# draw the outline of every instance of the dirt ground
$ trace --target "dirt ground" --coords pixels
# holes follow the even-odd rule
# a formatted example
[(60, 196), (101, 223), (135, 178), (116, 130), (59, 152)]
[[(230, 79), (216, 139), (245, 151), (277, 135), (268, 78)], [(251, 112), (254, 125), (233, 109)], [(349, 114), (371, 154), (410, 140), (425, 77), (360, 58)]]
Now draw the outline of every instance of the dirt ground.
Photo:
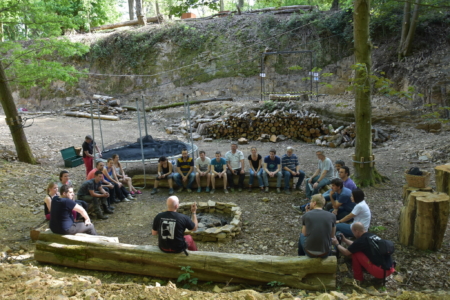
[[(35, 155), (42, 164), (35, 166), (0, 160), (0, 248), (3, 261), (14, 262), (19, 254), (32, 253), (34, 247), (29, 238), (29, 229), (45, 224), (43, 209), (44, 190), (48, 182), (56, 179), (60, 170), (65, 169), (59, 150), (71, 146), (81, 146), (85, 135), (92, 133), (90, 120), (51, 115), (37, 118), (32, 126), (25, 129), (28, 139)], [(222, 252), (295, 256), (297, 252), (297, 245), (302, 215), (291, 208), (292, 204), (303, 204), (304, 192), (296, 192), (289, 195), (275, 193), (261, 194), (257, 190), (253, 192), (237, 192), (226, 195), (219, 191), (214, 194), (181, 192), (178, 196), (182, 202), (206, 200), (235, 202), (243, 209), (243, 231), (230, 243), (223, 244), (209, 243), (197, 243), (199, 250)], [(384, 184), (364, 189), (372, 214), (371, 230), (386, 239), (397, 241), (398, 218), (402, 203), (401, 191), (405, 180), (403, 174), (417, 159), (417, 154), (436, 151), (450, 145), (449, 133), (432, 134), (407, 127), (385, 127), (395, 138), (374, 149), (378, 171), (391, 179)], [(397, 273), (387, 282), (387, 291), (404, 290), (449, 290), (450, 278), (450, 239), (447, 232), (441, 251), (420, 251), (396, 244)], [(150, 196), (150, 186), (135, 201), (117, 204), (113, 215), (107, 220), (93, 220), (99, 233), (108, 236), (117, 236), (122, 243), (156, 245), (157, 239), (151, 236), (151, 227), (154, 216), (165, 209), (166, 189), (154, 196)], [(355, 148), (337, 149), (322, 148), (312, 144), (289, 141), (274, 143), (253, 142), (239, 147), (247, 157), (252, 146), (257, 147), (260, 154), (267, 155), (270, 148), (275, 148), (280, 156), (284, 154), (287, 146), (293, 146), (300, 160), (301, 169), (310, 175), (314, 172), (317, 161), (314, 151), (323, 150), (332, 160), (343, 159), (353, 169), (350, 162)], [(104, 147), (118, 143), (136, 141), (139, 135), (135, 113), (129, 113), (124, 119), (118, 122), (102, 121)], [(183, 108), (173, 108), (162, 112), (153, 112), (148, 115), (149, 133), (155, 138), (168, 138), (164, 130), (165, 126), (178, 122), (183, 115)], [(230, 149), (229, 140), (216, 140), (211, 143), (196, 142), (199, 148), (205, 150), (208, 157), (213, 157), (214, 151), (221, 150), (223, 154)], [(0, 116), (0, 143), (8, 149), (13, 145), (4, 117)], [(84, 164), (68, 171), (77, 188), (81, 185), (85, 175)], [(338, 271), (338, 289), (344, 289), (352, 276), (351, 271)], [(420, 168), (434, 174), (433, 167), (447, 162), (447, 158), (443, 156), (433, 162), (420, 163)], [(200, 114), (216, 109), (212, 104), (191, 108)], [(243, 104), (221, 103), (222, 109), (239, 110)], [(101, 145), (98, 121), (94, 121), (96, 142)], [(118, 274), (114, 278), (121, 283), (131, 279), (125, 273), (122, 280)], [(128, 164), (128, 170), (139, 169), (141, 164)], [(349, 261), (341, 257), (340, 265), (345, 264), (351, 270)], [(31, 257), (24, 257), (24, 262), (35, 263)], [(268, 197), (271, 201), (263, 202), (262, 197)], [(61, 272), (79, 272), (66, 270), (60, 267)], [(435, 186), (433, 176), (430, 185)]]

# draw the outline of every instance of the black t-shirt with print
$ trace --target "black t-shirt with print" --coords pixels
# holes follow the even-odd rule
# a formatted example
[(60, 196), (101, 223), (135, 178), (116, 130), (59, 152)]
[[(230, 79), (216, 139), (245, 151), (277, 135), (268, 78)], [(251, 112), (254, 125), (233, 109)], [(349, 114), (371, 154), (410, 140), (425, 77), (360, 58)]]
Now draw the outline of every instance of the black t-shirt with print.
[(183, 214), (175, 212), (167, 211), (166, 212), (160, 213), (156, 216), (153, 222), (152, 230), (158, 231), (158, 245), (160, 249), (164, 252), (173, 253), (179, 253), (188, 248), (184, 239), (184, 235), (185, 229), (192, 230), (195, 226), (194, 222), (187, 216)]

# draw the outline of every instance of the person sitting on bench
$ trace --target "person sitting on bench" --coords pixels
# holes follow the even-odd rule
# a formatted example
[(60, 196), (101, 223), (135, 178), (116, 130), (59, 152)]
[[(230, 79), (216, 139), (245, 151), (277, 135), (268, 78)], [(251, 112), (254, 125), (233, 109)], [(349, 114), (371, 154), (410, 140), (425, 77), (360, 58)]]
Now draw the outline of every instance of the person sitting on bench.
[(206, 176), (207, 180), (205, 192), (208, 193), (210, 192), (209, 186), (211, 177), (210, 166), (211, 161), (209, 157), (206, 157), (205, 151), (201, 150), (200, 152), (199, 150), (199, 157), (196, 159), (195, 164), (195, 169), (197, 188), (197, 192), (201, 192), (202, 190), (200, 181), (202, 176)]
[(306, 184), (306, 199), (310, 199), (313, 194), (318, 194), (322, 188), (330, 183), (330, 181), (333, 177), (334, 170), (333, 165), (331, 159), (326, 157), (323, 151), (317, 151), (316, 154), (319, 160), (317, 169), (311, 177), (311, 178), (307, 179)]
[(215, 190), (215, 179), (216, 177), (221, 178), (223, 178), (223, 183), (224, 193), (228, 193), (227, 186), (227, 163), (225, 159), (221, 157), (221, 153), (220, 151), (216, 151), (215, 155), (215, 159), (211, 160), (211, 184), (212, 188), (210, 192), (212, 194), (214, 194)]
[[(73, 235), (77, 233), (85, 233), (93, 235), (97, 235), (95, 228), (90, 219), (86, 211), (79, 205), (74, 202), (74, 193), (73, 188), (63, 184), (60, 189), (60, 197), (54, 197), (52, 201), (51, 210), (51, 217), (49, 226), (53, 233), (62, 234), (68, 234)], [(75, 222), (72, 212), (73, 211), (79, 212), (84, 219), (84, 222)]]
[(179, 206), (179, 200), (177, 196), (172, 196), (167, 199), (167, 211), (158, 214), (154, 219), (152, 227), (152, 235), (158, 235), (158, 245), (161, 251), (168, 253), (178, 253), (185, 252), (187, 256), (186, 249), (193, 251), (197, 251), (197, 247), (191, 235), (184, 235), (185, 230), (196, 231), (198, 227), (198, 223), (196, 215), (197, 205), (195, 202), (191, 205), (191, 211), (192, 215), (190, 219), (187, 215), (176, 212)]
[(374, 234), (367, 231), (362, 223), (357, 222), (352, 224), (352, 228), (351, 229), (356, 240), (354, 241), (349, 240), (342, 235), (342, 241), (349, 247), (347, 248), (340, 245), (338, 240), (334, 237), (332, 238), (332, 242), (343, 255), (348, 256), (352, 258), (352, 262), (353, 276), (357, 281), (362, 282), (364, 278), (363, 275), (363, 269), (364, 269), (373, 276), (378, 279), (382, 279), (392, 274), (395, 270), (393, 265), (389, 270), (383, 270), (380, 266), (382, 262), (379, 257), (372, 254), (370, 242), (371, 237), (375, 236)]
[(173, 165), (165, 156), (161, 156), (158, 161), (158, 165), (157, 176), (155, 179), (154, 183), (154, 187), (151, 193), (151, 195), (158, 193), (158, 189), (159, 181), (165, 179), (167, 179), (169, 187), (169, 195), (173, 195), (174, 194), (173, 185)]
[[(351, 213), (347, 215), (340, 220), (335, 223), (337, 223), (336, 227), (338, 232), (342, 233), (347, 237), (354, 237), (353, 233), (351, 228), (354, 223), (363, 223), (365, 231), (367, 231), (370, 225), (371, 217), (371, 213), (370, 209), (365, 200), (365, 194), (361, 189), (357, 188), (358, 189), (353, 190), (351, 200), (356, 204)], [(354, 218), (354, 222), (350, 224), (345, 223), (349, 221)]]

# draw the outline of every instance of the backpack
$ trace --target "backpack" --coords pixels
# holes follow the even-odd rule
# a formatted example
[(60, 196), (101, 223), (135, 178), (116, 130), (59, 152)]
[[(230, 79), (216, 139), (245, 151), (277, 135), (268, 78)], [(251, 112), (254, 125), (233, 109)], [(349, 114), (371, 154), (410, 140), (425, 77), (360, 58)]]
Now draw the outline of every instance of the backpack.
[(409, 175), (422, 176), (423, 174), (418, 167), (411, 167), (409, 171), (408, 172)]
[(392, 241), (382, 239), (375, 235), (369, 236), (370, 250), (374, 257), (378, 257), (377, 261), (372, 263), (380, 266), (384, 270), (390, 270), (394, 265), (393, 258), (392, 260), (392, 255), (395, 249)]

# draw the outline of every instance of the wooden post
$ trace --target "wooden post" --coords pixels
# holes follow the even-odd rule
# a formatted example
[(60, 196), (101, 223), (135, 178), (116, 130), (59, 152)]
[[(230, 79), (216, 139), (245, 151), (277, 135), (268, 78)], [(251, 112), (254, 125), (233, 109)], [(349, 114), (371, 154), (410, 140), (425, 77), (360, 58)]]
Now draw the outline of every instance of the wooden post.
[(441, 248), (448, 221), (450, 202), (450, 197), (444, 193), (433, 193), (426, 196), (417, 198), (417, 213), (415, 223), (413, 245), (420, 250), (431, 250), (436, 251)]
[(435, 168), (435, 172), (436, 190), (443, 193), (450, 194), (450, 164), (445, 164), (447, 165), (443, 165), (437, 166)]

